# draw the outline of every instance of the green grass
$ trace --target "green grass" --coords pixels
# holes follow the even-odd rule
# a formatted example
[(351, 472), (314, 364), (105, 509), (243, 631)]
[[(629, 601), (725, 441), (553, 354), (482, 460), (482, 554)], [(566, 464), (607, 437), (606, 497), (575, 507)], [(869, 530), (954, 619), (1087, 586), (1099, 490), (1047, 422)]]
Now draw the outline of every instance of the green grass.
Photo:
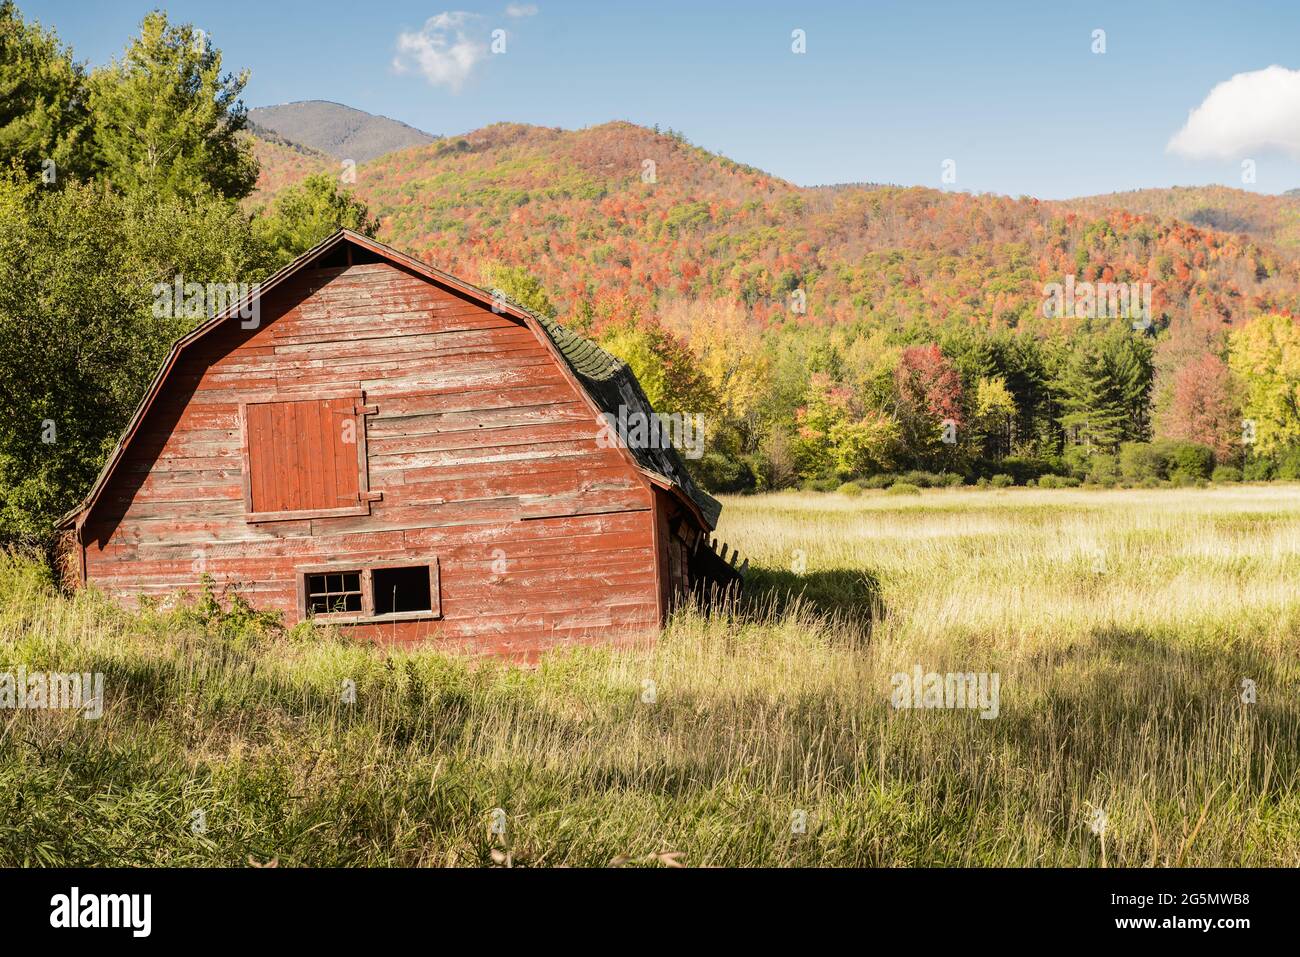
[[(129, 615), (90, 593), (60, 598), (34, 563), (0, 558), (0, 667), (105, 673), (105, 716), (94, 722), (64, 711), (0, 711), (0, 865), (245, 865), (493, 865), (596, 865), (676, 851), (685, 865), (1298, 865), (1300, 858), (1300, 496), (1294, 486), (1242, 486), (1200, 490), (939, 490), (912, 496), (791, 494), (727, 499), (721, 536), (748, 556), (755, 571), (750, 602), (710, 616), (679, 612), (654, 647), (564, 650), (530, 670), (421, 650), (383, 651), (301, 628), (285, 634), (242, 611), (219, 613), (202, 601)], [(1000, 716), (987, 721), (970, 711), (892, 709), (890, 676), (919, 664), (927, 671), (997, 671), (1001, 677)], [(1088, 825), (1098, 807), (1107, 815), (1104, 842)], [(494, 808), (505, 811), (505, 837), (489, 833)], [(1241, 702), (1241, 679), (1257, 682), (1257, 703)], [(340, 701), (344, 679), (356, 682), (356, 704)], [(791, 833), (794, 812), (807, 813), (807, 833)]]

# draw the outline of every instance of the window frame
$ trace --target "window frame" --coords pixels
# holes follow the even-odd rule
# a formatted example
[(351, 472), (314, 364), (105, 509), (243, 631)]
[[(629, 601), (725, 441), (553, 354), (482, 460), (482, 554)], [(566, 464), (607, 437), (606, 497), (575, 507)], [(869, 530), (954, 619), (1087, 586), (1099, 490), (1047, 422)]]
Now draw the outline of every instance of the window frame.
[[(371, 512), (371, 502), (382, 501), (382, 492), (373, 492), (369, 486), (366, 417), (378, 413), (377, 406), (367, 405), (364, 390), (352, 389), (309, 394), (279, 393), (255, 399), (241, 400), (239, 404), (244, 515), (245, 523), (258, 523), (334, 517), (368, 516)], [(358, 504), (331, 508), (317, 508), (260, 512), (254, 510), (252, 498), (252, 462), (247, 410), (250, 405), (267, 405), (308, 401), (325, 402), (340, 399), (353, 399), (353, 419), (355, 423), (358, 479)]]
[[(315, 617), (336, 615), (345, 616), (359, 614), (364, 608), (364, 574), (360, 569), (348, 568), (339, 568), (331, 570), (323, 570), (303, 573), (303, 584), (304, 608), (309, 609), (313, 594), (310, 590), (308, 583), (312, 577), (321, 577), (326, 579), (326, 590), (322, 594), (327, 596), (336, 594), (343, 595), (356, 595), (362, 608), (355, 612), (348, 611), (308, 613)], [(345, 578), (351, 575), (357, 575), (357, 590), (345, 589), (341, 592), (333, 593), (328, 590), (328, 578), (334, 576)]]
[[(355, 562), (339, 562), (295, 568), (299, 620), (341, 624), (371, 624), (442, 619), (440, 560), (437, 556), (409, 556), (411, 557)], [(373, 572), (377, 570), (427, 566), (429, 571), (430, 597), (431, 609), (411, 612), (402, 612), (379, 615), (374, 613)], [(310, 575), (359, 573), (361, 577), (362, 610), (358, 612), (309, 613), (307, 580)]]

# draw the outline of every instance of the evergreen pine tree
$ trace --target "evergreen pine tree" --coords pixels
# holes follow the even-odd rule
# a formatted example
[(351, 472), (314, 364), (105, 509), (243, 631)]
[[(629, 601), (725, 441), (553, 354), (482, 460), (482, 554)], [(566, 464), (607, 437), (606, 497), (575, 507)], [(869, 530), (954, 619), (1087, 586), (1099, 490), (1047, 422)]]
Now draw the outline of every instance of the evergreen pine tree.
[(1062, 414), (1057, 418), (1069, 441), (1090, 451), (1113, 452), (1125, 437), (1127, 413), (1122, 390), (1109, 357), (1095, 342), (1080, 343), (1068, 360), (1056, 383)]
[(189, 199), (210, 192), (233, 200), (247, 196), (255, 186), (258, 168), (250, 147), (237, 136), (247, 126), (246, 111), (239, 98), (249, 73), (221, 74), (222, 56), (202, 32), (189, 25), (170, 26), (165, 13), (155, 11), (143, 18), (140, 36), (130, 45), (123, 58), (91, 74), (90, 105), (95, 117), (94, 144), (104, 178), (121, 192), (147, 191)]

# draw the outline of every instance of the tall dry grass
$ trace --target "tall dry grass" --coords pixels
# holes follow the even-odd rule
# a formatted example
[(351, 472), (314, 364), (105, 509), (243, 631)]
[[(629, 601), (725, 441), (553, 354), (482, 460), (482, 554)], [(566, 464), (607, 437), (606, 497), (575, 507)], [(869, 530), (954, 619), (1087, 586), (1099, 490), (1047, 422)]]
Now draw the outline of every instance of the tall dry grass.
[[(1279, 486), (1205, 490), (928, 492), (920, 497), (780, 495), (727, 500), (722, 532), (755, 566), (753, 601), (709, 616), (682, 611), (654, 647), (563, 650), (532, 670), (479, 663), (429, 650), (386, 652), (302, 629), (282, 635), (249, 614), (196, 605), (129, 616), (91, 594), (59, 598), (38, 565), (13, 557), (0, 563), (0, 665), (106, 674), (105, 717), (91, 722), (66, 712), (0, 712), (0, 864), (238, 864), (275, 859), (282, 865), (603, 865), (615, 860), (677, 860), (688, 865), (1294, 865), (1300, 862), (1300, 597), (1300, 493)], [(972, 711), (892, 709), (890, 676), (919, 664), (926, 670), (1000, 673), (1000, 716), (985, 721)], [(1256, 681), (1257, 702), (1242, 702), (1241, 679)], [(490, 834), (495, 808), (504, 811), (505, 835)], [(355, 704), (340, 700), (344, 679), (356, 682)]]

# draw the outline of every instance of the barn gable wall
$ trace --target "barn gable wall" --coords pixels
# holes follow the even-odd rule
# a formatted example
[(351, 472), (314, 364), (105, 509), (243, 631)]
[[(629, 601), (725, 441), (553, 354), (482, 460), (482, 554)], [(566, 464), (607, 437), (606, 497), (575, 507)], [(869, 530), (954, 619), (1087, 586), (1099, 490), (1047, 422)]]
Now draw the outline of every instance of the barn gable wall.
[[(283, 612), (287, 623), (299, 619), (298, 569), (323, 564), (437, 558), (441, 577), (441, 620), (351, 626), (352, 632), (380, 639), (470, 641), (499, 651), (528, 654), (554, 642), (649, 629), (658, 622), (661, 602), (653, 490), (620, 450), (602, 447), (593, 411), (542, 342), (518, 319), (492, 310), (386, 261), (329, 269), (302, 269), (265, 295), (258, 329), (245, 330), (233, 319), (185, 348), (85, 523), (86, 580), (124, 600), (197, 589), (205, 571), (221, 587), (234, 584), (256, 607)], [(332, 394), (342, 390), (364, 392), (369, 488), (380, 497), (365, 514), (247, 523), (241, 403)]]

